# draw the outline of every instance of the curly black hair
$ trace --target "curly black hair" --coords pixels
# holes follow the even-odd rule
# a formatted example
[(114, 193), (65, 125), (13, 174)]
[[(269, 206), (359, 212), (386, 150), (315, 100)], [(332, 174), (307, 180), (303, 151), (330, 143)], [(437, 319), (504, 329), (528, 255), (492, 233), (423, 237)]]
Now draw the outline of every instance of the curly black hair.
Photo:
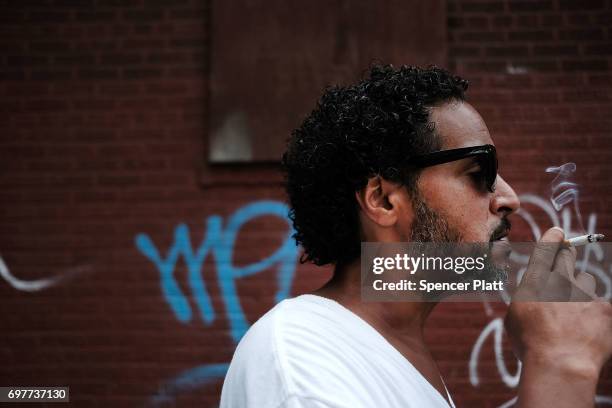
[(397, 69), (390, 65), (374, 65), (370, 70), (368, 77), (355, 85), (344, 87), (335, 86), (326, 89), (317, 106), (293, 132), (281, 161), (290, 207), (289, 215), (296, 233), (292, 236), (305, 250), (299, 262), (312, 262), (317, 265), (349, 263), (359, 256), (361, 243), (357, 201), (354, 193), (366, 186), (369, 178), (378, 175), (390, 181), (405, 185), (409, 192), (415, 191), (418, 174), (417, 170), (408, 171), (409, 166), (406, 159), (413, 155), (425, 153), (439, 148), (440, 141), (429, 118), (428, 108), (453, 100), (463, 100), (468, 84), (466, 80), (434, 66), (425, 69), (412, 66), (403, 66)]

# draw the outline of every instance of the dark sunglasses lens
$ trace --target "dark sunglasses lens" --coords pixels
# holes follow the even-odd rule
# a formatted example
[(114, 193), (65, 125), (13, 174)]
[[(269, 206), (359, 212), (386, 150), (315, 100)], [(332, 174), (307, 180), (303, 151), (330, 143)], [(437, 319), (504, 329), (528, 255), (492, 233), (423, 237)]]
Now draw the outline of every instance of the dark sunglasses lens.
[(495, 192), (495, 186), (497, 175), (497, 162), (496, 155), (494, 151), (486, 151), (488, 152), (483, 152), (477, 155), (477, 160), (482, 172), (482, 183), (484, 188), (491, 192)]
[(491, 150), (486, 153), (488, 165), (487, 173), (487, 187), (490, 192), (494, 192), (496, 184), (497, 176), (497, 170), (498, 164), (495, 150)]

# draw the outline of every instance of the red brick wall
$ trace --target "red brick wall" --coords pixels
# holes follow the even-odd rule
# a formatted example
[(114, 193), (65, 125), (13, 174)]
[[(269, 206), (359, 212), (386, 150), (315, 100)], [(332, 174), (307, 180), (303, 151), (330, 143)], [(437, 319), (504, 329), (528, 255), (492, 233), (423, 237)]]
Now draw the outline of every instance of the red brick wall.
[[(236, 280), (236, 293), (249, 323), (274, 304), (274, 296), (283, 285), (278, 272), (285, 265), (283, 276), (291, 277), (292, 246), (283, 247), (287, 224), (269, 212), (278, 210), (285, 196), (267, 168), (225, 169), (223, 182), (205, 184), (204, 145), (207, 128), (207, 35), (211, 13), (205, 1), (54, 1), (5, 4), (0, 12), (1, 89), (0, 254), (12, 278), (0, 280), (1, 317), (0, 380), (1, 385), (70, 385), (74, 406), (170, 406), (174, 397), (178, 406), (216, 406), (223, 366), (231, 357), (242, 318), (225, 285), (238, 266), (251, 265), (276, 253), (280, 258), (262, 272)], [(449, 65), (472, 82), (468, 96), (483, 115), (500, 150), (501, 172), (520, 194), (532, 193), (548, 199), (550, 178), (543, 169), (573, 160), (578, 166), (576, 180), (581, 186), (580, 209), (585, 221), (595, 213), (597, 231), (612, 234), (612, 220), (605, 208), (612, 195), (610, 137), (612, 122), (610, 36), (612, 8), (611, 1), (448, 1)], [(476, 387), (469, 381), (470, 352), (483, 328), (504, 311), (498, 304), (487, 314), (483, 305), (444, 305), (434, 314), (428, 334), (452, 392), (460, 406), (498, 406), (513, 396), (513, 389), (504, 384), (495, 363), (492, 336), (487, 339), (475, 366), (481, 383)], [(205, 258), (169, 264), (166, 276), (150, 258), (154, 248), (165, 258), (175, 243), (175, 232), (179, 239), (189, 237), (193, 248), (211, 249)], [(324, 281), (329, 271), (300, 265), (291, 284), (291, 294), (308, 291)], [(612, 395), (612, 376), (608, 367), (600, 386), (600, 394)], [(236, 230), (231, 225), (243, 212), (255, 218)], [(528, 225), (517, 219), (516, 237), (530, 237)], [(525, 205), (545, 229), (548, 224), (536, 206)], [(511, 373), (515, 372), (514, 359), (506, 348), (505, 359)], [(198, 293), (197, 276), (202, 276), (205, 287)], [(227, 242), (231, 231), (237, 231), (236, 243)], [(64, 279), (51, 284), (43, 280), (58, 276)]]

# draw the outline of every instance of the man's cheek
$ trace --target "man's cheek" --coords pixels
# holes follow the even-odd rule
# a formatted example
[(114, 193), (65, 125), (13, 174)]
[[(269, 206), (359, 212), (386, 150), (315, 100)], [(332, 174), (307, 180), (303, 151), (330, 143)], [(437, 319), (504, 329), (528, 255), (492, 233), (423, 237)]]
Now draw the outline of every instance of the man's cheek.
[(484, 220), (472, 219), (470, 223), (466, 225), (463, 225), (464, 237), (464, 241), (469, 242), (488, 242), (490, 234), (488, 228), (486, 228), (486, 223)]

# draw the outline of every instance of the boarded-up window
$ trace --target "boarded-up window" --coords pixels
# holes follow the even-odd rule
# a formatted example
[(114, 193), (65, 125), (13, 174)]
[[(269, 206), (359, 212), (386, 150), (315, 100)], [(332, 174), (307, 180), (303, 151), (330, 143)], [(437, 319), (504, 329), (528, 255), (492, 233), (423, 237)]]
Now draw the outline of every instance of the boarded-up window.
[(210, 109), (208, 159), (212, 163), (255, 162), (275, 162), (279, 160), (290, 133), (313, 108), (324, 87), (328, 85), (350, 83), (362, 77), (364, 70), (374, 61), (403, 65), (444, 65), (446, 61), (446, 17), (445, 2), (441, 0), (389, 0), (385, 1), (337, 0), (287, 0), (241, 1), (213, 0), (212, 7)]

